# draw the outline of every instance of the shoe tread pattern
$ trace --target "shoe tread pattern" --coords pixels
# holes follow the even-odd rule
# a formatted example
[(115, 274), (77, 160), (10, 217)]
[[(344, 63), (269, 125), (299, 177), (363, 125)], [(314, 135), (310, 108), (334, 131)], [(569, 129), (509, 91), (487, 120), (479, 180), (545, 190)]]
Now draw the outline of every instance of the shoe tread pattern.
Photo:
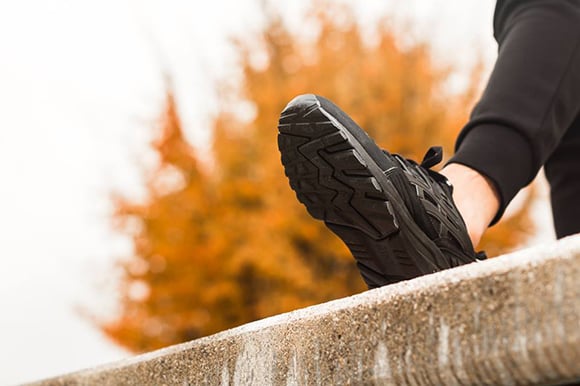
[(322, 221), (345, 242), (354, 256), (364, 279), (370, 288), (428, 273), (424, 267), (421, 270), (405, 251), (409, 249), (402, 237), (388, 237), (399, 232), (399, 227), (387, 195), (368, 168), (363, 158), (351, 144), (346, 133), (342, 130), (320, 110), (318, 104), (313, 102), (312, 106), (290, 107), (282, 113), (278, 128), (278, 144), (286, 174), (299, 201), (305, 205), (311, 216)]
[(353, 147), (349, 145), (347, 136), (336, 127), (318, 110), (310, 111), (306, 111), (303, 115), (292, 114), (289, 119), (284, 114), (280, 120), (278, 142), (286, 174), (294, 191), (313, 217), (331, 224), (354, 227), (368, 236), (377, 240), (382, 239), (397, 231), (395, 220), (390, 210), (387, 197), (379, 184), (369, 171), (363, 159)]

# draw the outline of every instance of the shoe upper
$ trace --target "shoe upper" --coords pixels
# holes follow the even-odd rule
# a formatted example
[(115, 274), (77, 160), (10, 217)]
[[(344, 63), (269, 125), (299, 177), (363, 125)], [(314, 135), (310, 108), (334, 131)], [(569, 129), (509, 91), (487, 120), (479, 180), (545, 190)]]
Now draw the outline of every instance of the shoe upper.
[(417, 224), (424, 232), (442, 251), (446, 257), (450, 266), (456, 266), (471, 262), (477, 259), (486, 259), (483, 252), (476, 253), (469, 237), (466, 226), (452, 199), (453, 187), (444, 175), (430, 169), (442, 161), (443, 153), (441, 147), (430, 147), (420, 164), (396, 154), (385, 153), (399, 164), (401, 168), (394, 168), (386, 172), (400, 194), (408, 209)]

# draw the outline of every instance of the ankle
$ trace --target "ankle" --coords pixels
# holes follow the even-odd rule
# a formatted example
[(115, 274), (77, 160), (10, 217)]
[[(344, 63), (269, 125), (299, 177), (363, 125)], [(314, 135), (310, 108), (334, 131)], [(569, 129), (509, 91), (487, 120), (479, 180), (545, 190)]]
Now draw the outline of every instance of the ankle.
[(465, 222), (469, 236), (474, 247), (478, 245), (481, 238), (498, 211), (500, 202), (499, 196), (494, 186), (488, 178), (473, 169), (461, 164), (452, 163), (444, 167), (440, 173), (447, 177), (454, 188), (453, 193), (453, 198), (456, 205)]

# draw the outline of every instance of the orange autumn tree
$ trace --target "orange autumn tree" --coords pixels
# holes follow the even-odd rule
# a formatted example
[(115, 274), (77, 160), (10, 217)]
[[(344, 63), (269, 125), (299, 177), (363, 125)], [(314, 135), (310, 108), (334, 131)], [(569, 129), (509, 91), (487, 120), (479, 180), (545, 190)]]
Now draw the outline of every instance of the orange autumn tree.
[[(326, 11), (313, 15), (310, 21), (320, 29), (317, 38), (306, 42), (291, 34), (278, 17), (272, 17), (259, 38), (268, 61), (254, 66), (250, 45), (238, 43), (242, 76), (239, 86), (223, 94), (223, 105), (213, 122), (212, 160), (210, 165), (201, 162), (185, 138), (171, 90), (168, 95), (160, 133), (152, 147), (159, 156), (159, 166), (147, 176), (148, 198), (141, 203), (117, 198), (115, 215), (116, 225), (133, 239), (134, 255), (119, 262), (121, 272), (119, 314), (116, 319), (101, 322), (102, 330), (117, 343), (138, 352), (186, 341), (264, 317), (359, 292), (365, 288), (350, 254), (338, 238), (310, 217), (294, 196), (283, 173), (276, 142), (278, 115), (288, 101), (298, 94), (312, 92), (329, 97), (344, 109), (384, 147), (417, 159), (432, 144), (442, 144), (450, 152), (457, 131), (466, 119), (478, 87), (477, 76), (467, 89), (459, 93), (450, 91), (446, 84), (451, 71), (433, 60), (428, 42), (399, 45), (396, 32), (384, 25), (378, 27), (376, 44), (367, 45), (347, 8), (326, 7)], [(509, 228), (500, 224), (488, 236), (486, 244), (495, 253), (515, 246), (525, 240), (526, 232), (511, 229), (529, 229), (528, 202), (509, 219)], [(242, 102), (250, 102), (255, 111), (250, 119), (242, 119), (235, 106)]]

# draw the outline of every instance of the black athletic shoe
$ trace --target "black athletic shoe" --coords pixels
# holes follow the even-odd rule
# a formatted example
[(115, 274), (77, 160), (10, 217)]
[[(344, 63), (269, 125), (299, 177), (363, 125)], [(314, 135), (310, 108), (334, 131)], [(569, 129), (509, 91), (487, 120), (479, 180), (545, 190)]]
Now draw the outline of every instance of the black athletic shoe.
[(356, 260), (361, 273), (369, 288), (373, 288), (475, 261), (484, 258), (483, 254), (474, 251), (463, 220), (452, 199), (452, 188), (445, 176), (428, 169), (442, 160), (442, 148), (431, 147), (420, 165), (412, 161), (380, 149), (372, 139), (349, 117), (329, 100), (311, 93), (294, 98), (282, 112), (279, 122), (278, 144), (286, 174), (299, 200), (313, 217), (322, 221), (346, 243)]

